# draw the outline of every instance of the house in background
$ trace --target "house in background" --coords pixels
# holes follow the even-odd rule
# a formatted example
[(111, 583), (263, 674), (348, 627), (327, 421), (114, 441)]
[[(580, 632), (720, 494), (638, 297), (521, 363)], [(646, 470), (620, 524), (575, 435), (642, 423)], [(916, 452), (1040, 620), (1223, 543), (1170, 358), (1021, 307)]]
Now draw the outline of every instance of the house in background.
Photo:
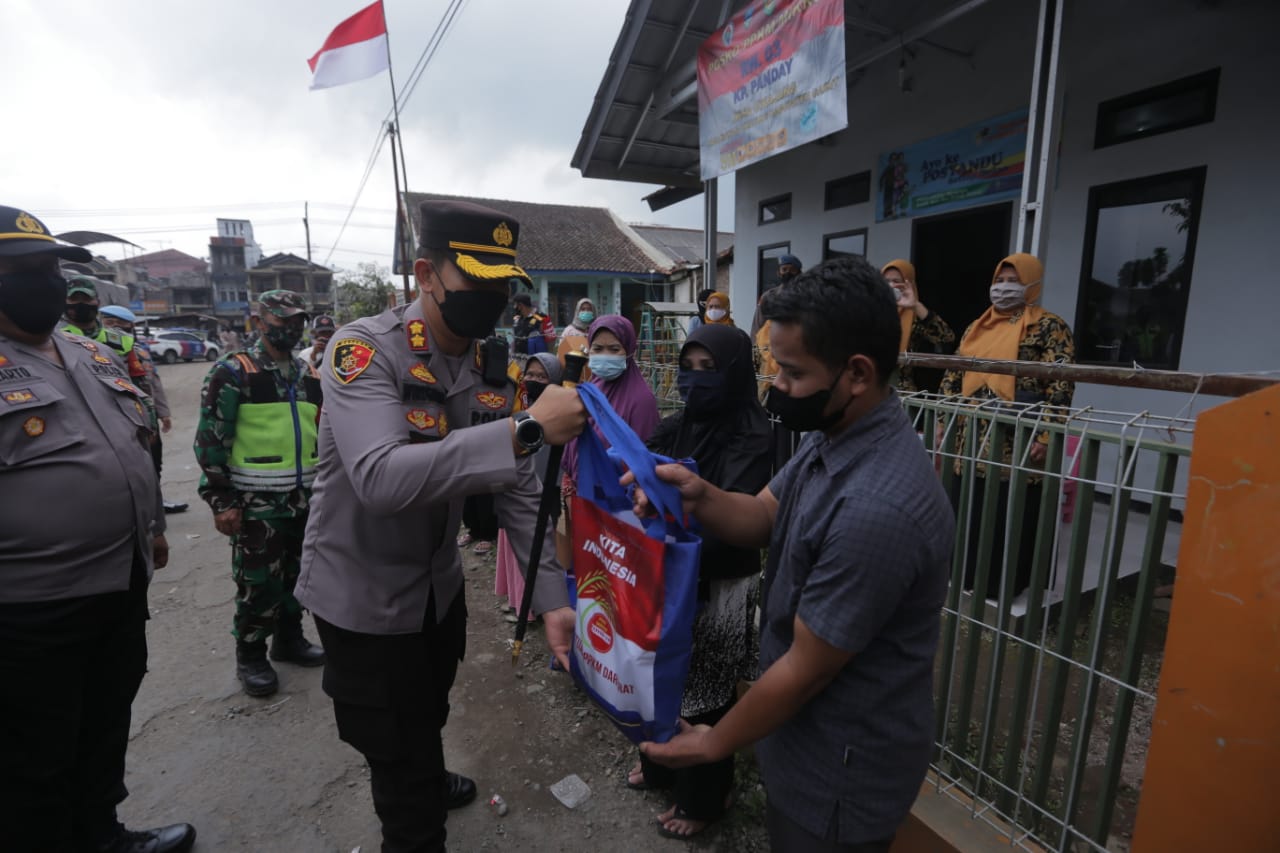
[(729, 289), (734, 237), (733, 232), (717, 231), (717, 273), (711, 285), (704, 284), (704, 233), (701, 229), (632, 223), (631, 228), (653, 246), (672, 259), (672, 271), (669, 278), (670, 287), (669, 300), (673, 302), (694, 302), (698, 291), (708, 287), (727, 293)]
[[(684, 263), (657, 248), (607, 208), (486, 199), (423, 193), (407, 193), (404, 200), (413, 220), (414, 234), (418, 233), (418, 207), (423, 201), (448, 199), (473, 202), (510, 213), (520, 224), (518, 263), (533, 278), (539, 305), (547, 311), (558, 328), (569, 324), (578, 300), (590, 297), (599, 314), (622, 313), (638, 323), (642, 304), (670, 300), (669, 276)], [(397, 224), (396, 245), (400, 245), (401, 225)], [(401, 264), (397, 261), (394, 272), (401, 273)]]
[(131, 308), (137, 312), (153, 316), (172, 314), (210, 315), (214, 311), (214, 294), (206, 261), (175, 249), (166, 249), (160, 251), (138, 255), (116, 262), (117, 280), (130, 285), (134, 297)]
[(268, 290), (279, 289), (289, 290), (303, 295), (309, 310), (313, 313), (332, 313), (333, 307), (332, 287), (333, 283), (333, 272), (328, 268), (289, 253), (277, 253), (261, 260), (258, 264), (248, 271), (251, 299), (256, 301), (257, 297)]
[[(985, 309), (993, 270), (998, 259), (1018, 249), (1035, 251), (1045, 263), (1043, 305), (1071, 323), (1080, 363), (1210, 372), (1273, 370), (1280, 367), (1280, 344), (1272, 330), (1280, 299), (1273, 284), (1277, 258), (1272, 200), (1280, 187), (1269, 146), (1278, 120), (1261, 81), (1280, 79), (1280, 53), (1274, 48), (1280, 5), (1271, 0), (1032, 3), (1015, 0), (847, 1), (844, 26), (848, 128), (749, 164), (724, 177), (733, 180), (735, 253), (731, 292), (736, 306), (753, 301), (775, 281), (778, 256), (793, 253), (810, 266), (840, 254), (863, 254), (877, 266), (897, 256), (914, 260), (922, 299), (960, 332)], [(700, 156), (695, 53), (723, 20), (751, 5), (746, 0), (689, 7), (636, 1), (630, 4), (572, 162), (586, 177), (667, 185), (656, 193), (637, 186), (637, 195), (677, 200), (701, 193)], [(1173, 415), (1214, 401), (1176, 393), (1082, 384), (1076, 405)], [(1026, 172), (986, 182), (958, 180), (989, 141), (1003, 139)]]

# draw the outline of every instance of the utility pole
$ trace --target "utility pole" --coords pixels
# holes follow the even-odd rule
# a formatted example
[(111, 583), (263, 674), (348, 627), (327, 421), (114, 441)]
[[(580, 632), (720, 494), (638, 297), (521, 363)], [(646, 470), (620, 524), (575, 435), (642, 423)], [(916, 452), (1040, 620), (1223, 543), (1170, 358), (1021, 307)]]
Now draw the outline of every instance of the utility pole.
[(312, 253), (309, 224), (309, 202), (304, 201), (304, 215), (303, 220), (306, 237), (306, 242), (308, 269), (312, 269)]

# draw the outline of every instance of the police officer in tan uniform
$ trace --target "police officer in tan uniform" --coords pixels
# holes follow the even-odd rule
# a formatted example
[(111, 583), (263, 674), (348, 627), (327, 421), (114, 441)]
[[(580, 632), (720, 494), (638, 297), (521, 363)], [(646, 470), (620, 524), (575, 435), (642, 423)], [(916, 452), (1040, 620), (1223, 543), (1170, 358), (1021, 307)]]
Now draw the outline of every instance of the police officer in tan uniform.
[[(531, 281), (515, 261), (520, 223), (502, 212), (464, 202), (428, 201), (420, 207), (420, 247), (413, 267), (419, 295), (413, 303), (344, 326), (327, 348), (321, 373), (325, 403), (320, 420), (319, 461), (296, 596), (314, 615), (327, 656), (323, 686), (333, 700), (339, 736), (365, 755), (370, 766), (373, 803), (382, 823), (384, 852), (444, 850), (446, 810), (474, 799), (475, 783), (445, 770), (441, 735), (448, 713), (448, 694), (464, 651), (466, 613), (460, 555), (455, 541), (466, 495), (491, 492), (517, 557), (525, 559), (531, 547), (540, 492), (531, 457), (544, 444), (561, 445), (582, 431), (586, 417), (575, 392), (552, 386), (529, 409), (512, 416), (516, 387), (508, 377), (506, 346), (490, 336), (510, 297), (509, 280)], [(543, 617), (549, 647), (565, 668), (574, 623), (561, 570), (547, 535), (533, 606)]]
[(87, 851), (91, 853), (180, 853), (191, 849), (196, 832), (188, 823), (131, 833), (118, 823), (115, 807), (127, 797), (124, 774), (131, 706), (146, 668), (146, 590), (153, 568), (163, 568), (168, 559), (158, 482), (149, 451), (151, 428), (143, 394), (111, 347), (69, 332), (54, 331), (65, 305), (67, 286), (57, 260), (89, 261), (87, 250), (57, 243), (41, 222), (23, 210), (0, 206), (0, 496), (0, 784), (0, 849), (16, 851)]

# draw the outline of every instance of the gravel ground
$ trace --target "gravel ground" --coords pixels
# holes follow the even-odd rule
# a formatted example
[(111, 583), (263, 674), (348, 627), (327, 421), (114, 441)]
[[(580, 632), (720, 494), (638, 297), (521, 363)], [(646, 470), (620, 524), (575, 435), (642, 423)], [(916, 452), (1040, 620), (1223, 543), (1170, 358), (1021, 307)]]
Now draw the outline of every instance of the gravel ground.
[[(234, 642), (229, 633), (234, 589), (229, 570), (230, 550), (196, 493), (198, 472), (190, 449), (201, 382), (208, 365), (195, 363), (161, 367), (174, 415), (174, 431), (165, 437), (164, 489), (167, 499), (191, 502), (190, 512), (169, 517), (170, 567), (156, 574), (151, 590), (150, 671), (135, 702), (127, 779), (131, 795), (121, 807), (121, 818), (133, 828), (186, 820), (198, 827), (197, 851), (378, 851), (378, 823), (370, 799), (367, 768), (359, 754), (338, 740), (329, 701), (321, 689), (321, 671), (279, 665), (281, 692), (263, 700), (244, 696), (234, 675)], [(767, 849), (761, 818), (763, 797), (749, 760), (740, 760), (737, 805), (726, 819), (691, 843), (660, 838), (652, 818), (667, 806), (661, 795), (627, 790), (622, 780), (635, 752), (564, 674), (551, 672), (540, 629), (532, 629), (518, 668), (511, 668), (508, 642), (512, 632), (493, 593), (494, 559), (467, 553), (468, 651), (452, 693), (452, 716), (444, 734), (449, 768), (475, 778), (480, 792), (477, 802), (450, 815), (448, 829), (451, 850), (596, 851), (601, 848), (631, 851), (692, 849), (748, 853)], [(591, 799), (573, 811), (560, 805), (547, 788), (569, 774), (578, 774), (591, 788)], [(497, 792), (508, 802), (510, 813), (501, 818), (487, 800)], [(315, 628), (307, 619), (307, 635), (315, 641)]]

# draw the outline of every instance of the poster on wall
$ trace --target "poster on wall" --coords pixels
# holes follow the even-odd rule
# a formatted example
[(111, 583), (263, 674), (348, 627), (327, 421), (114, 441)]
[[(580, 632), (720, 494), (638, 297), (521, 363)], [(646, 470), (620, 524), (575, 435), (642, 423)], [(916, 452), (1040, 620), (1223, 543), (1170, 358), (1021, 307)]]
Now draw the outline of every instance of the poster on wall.
[(922, 142), (878, 155), (876, 217), (878, 222), (920, 215), (931, 215), (966, 207), (1019, 197), (1024, 169), (1028, 111), (1021, 109)]
[(844, 0), (756, 0), (729, 20), (700, 46), (697, 58), (697, 79), (702, 180), (708, 180), (846, 128)]

